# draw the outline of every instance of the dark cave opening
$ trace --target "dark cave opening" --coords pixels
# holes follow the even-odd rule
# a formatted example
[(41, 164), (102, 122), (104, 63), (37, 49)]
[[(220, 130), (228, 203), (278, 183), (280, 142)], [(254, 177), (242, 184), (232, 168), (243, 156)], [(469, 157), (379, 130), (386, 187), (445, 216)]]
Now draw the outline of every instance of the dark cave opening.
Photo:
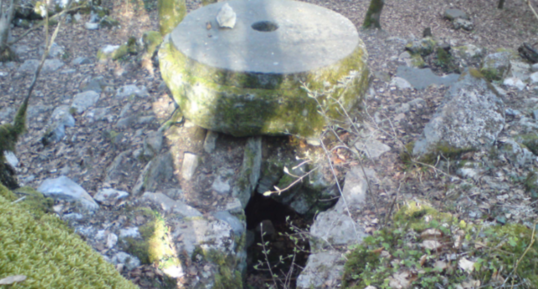
[[(271, 198), (258, 193), (254, 193), (245, 209), (247, 225), (247, 283), (253, 288), (264, 288), (266, 284), (278, 283), (278, 288), (295, 288), (295, 280), (304, 267), (310, 253), (309, 243), (307, 238), (309, 229), (312, 219), (306, 219), (291, 208)], [(276, 274), (279, 278), (272, 278), (271, 273)], [(268, 262), (271, 266), (271, 271), (268, 270)], [(265, 233), (262, 242), (262, 235), (264, 231)], [(262, 247), (262, 243), (267, 244)]]

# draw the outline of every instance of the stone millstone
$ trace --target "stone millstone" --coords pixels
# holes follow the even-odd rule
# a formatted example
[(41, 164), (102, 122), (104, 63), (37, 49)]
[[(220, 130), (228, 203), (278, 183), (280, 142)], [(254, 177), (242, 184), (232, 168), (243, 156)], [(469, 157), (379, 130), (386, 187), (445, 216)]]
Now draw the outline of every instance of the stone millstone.
[[(315, 5), (296, 1), (274, 0), (261, 0), (255, 1), (234, 0), (226, 1), (236, 14), (236, 23), (233, 29), (219, 28), (215, 17), (225, 3), (211, 4), (188, 14), (164, 42), (159, 53), (161, 73), (186, 118), (204, 128), (237, 136), (290, 134), (316, 140), (326, 124), (325, 118), (318, 111), (326, 111), (325, 116), (340, 122), (345, 119), (342, 108), (349, 112), (358, 105), (368, 85), (367, 53), (364, 44), (359, 38), (355, 27), (348, 19), (337, 13)], [(310, 98), (306, 88), (310, 91)]]

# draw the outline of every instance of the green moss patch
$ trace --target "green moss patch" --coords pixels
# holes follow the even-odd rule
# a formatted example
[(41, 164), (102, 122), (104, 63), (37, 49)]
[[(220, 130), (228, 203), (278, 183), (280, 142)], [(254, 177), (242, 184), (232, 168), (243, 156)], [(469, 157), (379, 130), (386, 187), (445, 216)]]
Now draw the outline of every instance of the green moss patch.
[(136, 286), (122, 277), (115, 268), (76, 235), (56, 216), (48, 214), (44, 214), (39, 218), (22, 207), (18, 203), (14, 204), (4, 196), (9, 195), (6, 188), (0, 184), (0, 279), (14, 275), (23, 275), (27, 277), (26, 281), (6, 286), (0, 286), (1, 288), (137, 288)]
[(404, 206), (395, 214), (392, 225), (383, 229), (364, 239), (363, 243), (352, 250), (348, 256), (343, 277), (343, 288), (364, 288), (369, 285), (379, 288), (391, 288), (390, 284), (395, 280), (397, 275), (405, 275), (410, 288), (436, 288), (436, 284), (444, 284), (450, 286), (444, 288), (455, 288), (459, 284), (470, 283), (477, 284), (483, 288), (497, 288), (502, 284), (517, 284), (519, 288), (537, 288), (538, 280), (538, 242), (531, 243), (532, 230), (522, 225), (512, 224), (501, 226), (479, 222), (475, 224), (467, 223), (450, 214), (440, 212), (425, 204), (411, 202)]

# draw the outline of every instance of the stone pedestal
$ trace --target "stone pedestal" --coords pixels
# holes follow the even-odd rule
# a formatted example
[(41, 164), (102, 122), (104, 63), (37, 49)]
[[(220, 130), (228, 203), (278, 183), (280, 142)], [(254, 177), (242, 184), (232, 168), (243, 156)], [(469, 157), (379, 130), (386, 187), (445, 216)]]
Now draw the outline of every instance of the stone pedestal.
[(209, 5), (188, 14), (164, 42), (159, 53), (161, 73), (186, 118), (204, 128), (237, 136), (290, 134), (309, 139), (317, 139), (329, 117), (333, 121), (345, 121), (343, 109), (349, 111), (357, 107), (368, 85), (367, 53), (354, 25), (342, 15), (318, 6), (302, 2), (281, 0), (227, 1), (237, 15), (237, 20), (233, 29), (219, 28), (216, 17), (224, 2)]

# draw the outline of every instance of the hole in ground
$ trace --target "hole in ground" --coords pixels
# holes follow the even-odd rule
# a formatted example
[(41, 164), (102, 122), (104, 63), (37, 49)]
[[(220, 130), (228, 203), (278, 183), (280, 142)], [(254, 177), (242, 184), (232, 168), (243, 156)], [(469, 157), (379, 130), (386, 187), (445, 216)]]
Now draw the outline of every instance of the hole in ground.
[(279, 28), (277, 24), (273, 22), (269, 21), (258, 21), (260, 22), (256, 22), (250, 26), (254, 29), (254, 30), (262, 32), (269, 32), (277, 30)]
[[(258, 193), (254, 193), (245, 210), (247, 225), (247, 244), (251, 244), (247, 249), (247, 283), (254, 288), (265, 288), (265, 284), (273, 285), (274, 281), (271, 275), (271, 271), (278, 276), (276, 280), (279, 288), (296, 288), (296, 279), (306, 264), (310, 250), (306, 233), (313, 220), (304, 218), (289, 207), (269, 197), (265, 197)], [(263, 225), (265, 249), (261, 246), (262, 240), (261, 223)], [(295, 237), (297, 241), (293, 242), (290, 236)], [(267, 263), (272, 264), (269, 272)], [(294, 254), (294, 247), (300, 249)], [(288, 284), (283, 286), (287, 278)]]

